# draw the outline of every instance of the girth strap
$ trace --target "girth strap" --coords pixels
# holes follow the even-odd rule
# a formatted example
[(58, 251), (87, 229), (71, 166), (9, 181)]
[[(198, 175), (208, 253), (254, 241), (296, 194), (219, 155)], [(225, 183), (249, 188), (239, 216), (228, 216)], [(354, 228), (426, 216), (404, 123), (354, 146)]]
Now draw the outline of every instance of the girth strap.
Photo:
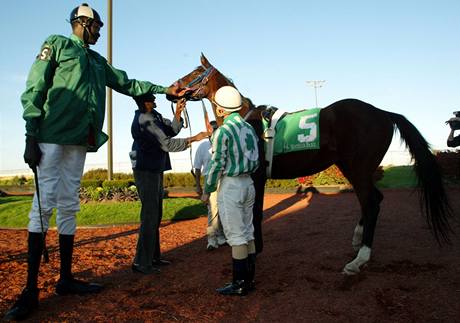
[(264, 139), (266, 143), (265, 148), (265, 159), (268, 164), (266, 171), (267, 178), (271, 178), (271, 174), (273, 162), (274, 142), (276, 132), (275, 128), (279, 120), (283, 118), (287, 113), (279, 109), (278, 108), (273, 115), (269, 123), (267, 128), (264, 132)]

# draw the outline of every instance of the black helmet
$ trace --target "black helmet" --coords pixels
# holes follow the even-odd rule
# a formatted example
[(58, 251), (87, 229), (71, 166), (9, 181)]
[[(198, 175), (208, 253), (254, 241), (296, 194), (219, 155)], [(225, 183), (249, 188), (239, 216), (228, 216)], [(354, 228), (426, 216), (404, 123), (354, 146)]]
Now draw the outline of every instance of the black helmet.
[(103, 24), (103, 23), (97, 11), (93, 9), (86, 3), (82, 3), (81, 5), (73, 9), (70, 14), (70, 24), (81, 17), (87, 17), (94, 21), (98, 22), (102, 28)]
[(134, 100), (139, 108), (142, 109), (144, 108), (144, 103), (147, 102), (154, 102), (156, 97), (152, 94), (148, 93), (139, 96), (133, 97)]

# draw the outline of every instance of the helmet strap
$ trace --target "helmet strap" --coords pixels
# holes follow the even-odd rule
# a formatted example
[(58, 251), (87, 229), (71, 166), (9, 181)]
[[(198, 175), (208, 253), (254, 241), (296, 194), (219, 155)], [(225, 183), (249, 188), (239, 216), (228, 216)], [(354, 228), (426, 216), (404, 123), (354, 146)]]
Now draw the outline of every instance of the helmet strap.
[(227, 115), (228, 113), (222, 108), (218, 106), (217, 105), (215, 112), (218, 117), (223, 117)]
[(83, 40), (86, 46), (89, 47), (89, 39), (90, 35), (93, 36), (94, 36), (90, 29), (91, 25), (92, 25), (93, 21), (92, 19), (88, 19), (87, 21), (83, 21), (82, 19), (78, 18), (78, 23), (84, 28), (83, 35)]

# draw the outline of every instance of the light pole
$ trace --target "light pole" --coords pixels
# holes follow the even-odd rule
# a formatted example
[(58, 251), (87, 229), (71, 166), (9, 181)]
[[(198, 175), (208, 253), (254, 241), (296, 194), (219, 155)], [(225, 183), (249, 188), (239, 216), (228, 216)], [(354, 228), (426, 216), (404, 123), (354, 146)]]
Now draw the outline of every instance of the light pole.
[[(112, 89), (107, 87), (107, 130), (109, 138), (108, 141), (108, 180), (112, 180), (113, 176), (113, 139), (112, 132), (113, 134), (112, 127)], [(112, 65), (112, 0), (108, 0), (107, 5), (107, 18), (108, 16), (107, 25), (107, 62)]]
[(308, 85), (312, 86), (314, 88), (315, 94), (315, 107), (318, 107), (317, 93), (317, 89), (322, 87), (325, 82), (325, 80), (309, 80), (311, 81), (306, 81)]

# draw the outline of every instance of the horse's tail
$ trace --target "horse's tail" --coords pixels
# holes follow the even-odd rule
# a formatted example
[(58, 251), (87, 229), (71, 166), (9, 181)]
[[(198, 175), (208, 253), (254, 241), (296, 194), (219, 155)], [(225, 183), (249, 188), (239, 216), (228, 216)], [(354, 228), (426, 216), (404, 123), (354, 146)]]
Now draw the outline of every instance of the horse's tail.
[(431, 151), (428, 143), (412, 123), (408, 121), (405, 117), (399, 114), (388, 112), (390, 117), (394, 124), (399, 130), (402, 142), (404, 141), (414, 161), (414, 168), (418, 181), (418, 186), (421, 190), (420, 200), (422, 208), (425, 210), (426, 218), (429, 227), (439, 244), (450, 243), (449, 233), (453, 231), (449, 223), (449, 218), (452, 217), (452, 211), (444, 188), (441, 170), (434, 156)]

